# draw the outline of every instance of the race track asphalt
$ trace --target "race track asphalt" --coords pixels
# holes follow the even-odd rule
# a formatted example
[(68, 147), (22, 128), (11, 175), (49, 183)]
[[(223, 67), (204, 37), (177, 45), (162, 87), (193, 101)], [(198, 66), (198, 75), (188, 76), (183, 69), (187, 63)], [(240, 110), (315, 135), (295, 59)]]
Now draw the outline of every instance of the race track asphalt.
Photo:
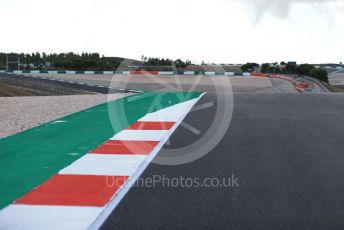
[(0, 73), (0, 81), (8, 82), (8, 79), (11, 79), (10, 84), (14, 86), (18, 85), (20, 87), (22, 83), (24, 87), (30, 83), (29, 85), (34, 84), (38, 85), (43, 84), (48, 85), (52, 87), (57, 86), (64, 87), (80, 91), (79, 94), (83, 92), (88, 92), (98, 94), (106, 94), (126, 92), (132, 92), (128, 88), (124, 90), (124, 89), (113, 88), (108, 85), (97, 84), (93, 84), (89, 82), (78, 81), (74, 81), (70, 79), (60, 79), (57, 77), (52, 76), (48, 77), (35, 77), (28, 75), (21, 75), (17, 74), (17, 75), (5, 73)]
[[(239, 187), (234, 184), (232, 188), (217, 187), (199, 187), (195, 188), (171, 187), (158, 183), (153, 187), (141, 186), (133, 187), (103, 225), (102, 229), (301, 229), (344, 229), (343, 195), (344, 187), (344, 94), (247, 93), (234, 93), (233, 115), (229, 128), (217, 146), (204, 157), (189, 164), (174, 166), (165, 166), (152, 163), (141, 176), (142, 179), (152, 178), (158, 175), (167, 178), (216, 178), (237, 177)], [(210, 91), (199, 101), (198, 105), (213, 101), (214, 106), (198, 111), (190, 113), (184, 121), (201, 131), (200, 136), (208, 130), (217, 106), (225, 106), (216, 103), (217, 94)], [(170, 145), (166, 145), (159, 155), (164, 155), (167, 150), (187, 145), (197, 139), (193, 133), (183, 127), (179, 127), (170, 140)]]
[[(344, 225), (344, 153), (344, 94), (321, 93), (317, 94), (300, 94), (293, 92), (286, 92), (286, 87), (279, 88), (281, 84), (272, 84), (274, 87), (265, 87), (235, 86), (227, 91), (219, 92), (212, 86), (204, 84), (196, 87), (194, 91), (204, 91), (208, 92), (195, 106), (212, 103), (210, 107), (189, 113), (184, 121), (200, 132), (198, 136), (183, 126), (179, 127), (159, 155), (168, 154), (170, 149), (175, 149), (189, 145), (205, 134), (213, 122), (217, 109), (227, 106), (220, 98), (233, 91), (233, 115), (229, 127), (214, 149), (200, 159), (184, 165), (168, 166), (151, 163), (141, 176), (142, 180), (156, 176), (168, 178), (225, 178), (232, 177), (237, 178), (238, 186), (226, 187), (167, 187), (159, 183), (154, 186), (137, 186), (132, 188), (103, 225), (101, 229), (311, 229), (343, 229)], [(146, 90), (165, 90), (162, 86), (156, 83), (146, 83), (132, 82), (126, 85), (130, 88)], [(188, 89), (192, 85), (181, 83), (182, 89)]]

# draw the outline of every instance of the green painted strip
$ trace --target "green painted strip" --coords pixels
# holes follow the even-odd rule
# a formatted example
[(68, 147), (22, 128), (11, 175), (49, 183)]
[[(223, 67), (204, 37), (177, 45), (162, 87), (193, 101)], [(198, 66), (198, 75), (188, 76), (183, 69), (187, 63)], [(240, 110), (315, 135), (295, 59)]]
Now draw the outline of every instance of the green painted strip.
[(205, 71), (194, 71), (194, 75), (204, 75), (205, 73)]
[(76, 74), (85, 74), (85, 71), (75, 71)]
[[(127, 97), (99, 105), (48, 123), (12, 136), (0, 140), (0, 208), (4, 207), (31, 190), (65, 167), (81, 157), (92, 149), (96, 147), (149, 112), (153, 112), (172, 105), (195, 98), (199, 97), (201, 93), (168, 93), (148, 92)], [(157, 103), (157, 106), (151, 106)]]
[(176, 70), (175, 69), (174, 74), (179, 75), (183, 75), (184, 73), (184, 71), (182, 70)]

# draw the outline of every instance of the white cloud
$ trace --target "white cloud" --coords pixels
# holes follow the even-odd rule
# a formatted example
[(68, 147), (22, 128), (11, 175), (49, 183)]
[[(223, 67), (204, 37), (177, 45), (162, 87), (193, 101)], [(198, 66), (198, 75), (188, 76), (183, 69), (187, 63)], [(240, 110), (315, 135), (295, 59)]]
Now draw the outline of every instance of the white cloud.
[(308, 4), (313, 6), (316, 8), (327, 8), (328, 4), (332, 5), (334, 3), (339, 3), (344, 2), (343, 0), (229, 0), (232, 1), (239, 1), (242, 3), (247, 4), (253, 8), (253, 12), (255, 20), (259, 21), (262, 16), (267, 13), (270, 13), (278, 17), (284, 18), (288, 17), (290, 9), (294, 6), (298, 4)]
[[(0, 0), (0, 19), (3, 23), (0, 38), (0, 51), (31, 52), (37, 51), (54, 52), (64, 52), (68, 51), (81, 52), (99, 52), (106, 55), (121, 56), (131, 58), (140, 58), (142, 54), (149, 56), (190, 59), (195, 61), (228, 62), (296, 60), (303, 62), (336, 62), (343, 61), (344, 47), (340, 45), (344, 39), (344, 18), (339, 8), (343, 6), (343, 1), (309, 4), (307, 0), (297, 3), (293, 1), (270, 1), (272, 5), (266, 5), (267, 1), (259, 0), (259, 5), (256, 1), (248, 0), (243, 3), (236, 0), (171, 0), (167, 1), (155, 0), (72, 0)], [(252, 24), (251, 20), (257, 9), (263, 12), (259, 24)]]

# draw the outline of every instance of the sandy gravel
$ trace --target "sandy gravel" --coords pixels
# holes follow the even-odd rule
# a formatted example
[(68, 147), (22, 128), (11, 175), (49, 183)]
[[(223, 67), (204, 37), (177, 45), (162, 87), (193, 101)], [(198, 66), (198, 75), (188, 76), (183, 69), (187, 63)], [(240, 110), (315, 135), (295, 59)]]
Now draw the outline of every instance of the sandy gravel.
[(30, 74), (33, 76), (60, 79), (81, 82), (85, 82), (89, 83), (109, 86), (112, 84), (117, 85), (114, 83), (143, 83), (147, 84), (154, 83), (168, 83), (175, 84), (177, 79), (181, 84), (186, 85), (191, 85), (195, 83), (202, 85), (221, 85), (222, 83), (221, 78), (229, 79), (233, 87), (247, 87), (261, 89), (259, 88), (273, 87), (273, 86), (269, 78), (246, 77), (238, 76), (233, 77), (223, 76), (201, 76), (203, 77), (188, 75), (179, 75), (178, 78), (170, 76), (162, 76), (140, 75), (123, 75), (119, 74), (113, 75), (97, 75), (77, 74), (73, 75), (59, 74), (52, 75), (46, 74), (38, 74), (40, 75)]
[(59, 118), (105, 102), (109, 100), (114, 100), (129, 95), (131, 95), (122, 93), (123, 94), (95, 95), (60, 96), (44, 96), (22, 97), (0, 97), (0, 138), (2, 138), (25, 130), (36, 126)]

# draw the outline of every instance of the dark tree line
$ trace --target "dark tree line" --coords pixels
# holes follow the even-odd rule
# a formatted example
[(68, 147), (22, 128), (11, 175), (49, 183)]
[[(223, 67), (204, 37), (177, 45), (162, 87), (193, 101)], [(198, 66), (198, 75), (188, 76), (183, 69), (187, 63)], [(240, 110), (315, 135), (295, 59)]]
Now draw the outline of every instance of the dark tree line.
[(192, 64), (192, 62), (188, 60), (185, 61), (185, 62), (180, 59), (173, 60), (169, 59), (159, 58), (155, 58), (142, 56), (141, 59), (143, 63), (143, 66), (174, 66), (177, 68), (184, 68)]
[(243, 72), (250, 72), (254, 71), (255, 68), (259, 68), (259, 64), (255, 63), (249, 63), (251, 62), (247, 63), (241, 66), (241, 68)]
[[(320, 68), (316, 68), (314, 65), (308, 64), (303, 64), (299, 65), (282, 62), (281, 62), (279, 66), (277, 62), (275, 63), (263, 63), (261, 66), (261, 72), (264, 73), (269, 73), (290, 74), (305, 75), (310, 76), (319, 80), (326, 82), (328, 82), (328, 74), (326, 70)], [(247, 63), (243, 65), (242, 65), (241, 69), (245, 72), (250, 72), (254, 71), (254, 68), (259, 67), (259, 64), (255, 63)]]
[(87, 53), (77, 54), (72, 52), (66, 53), (54, 53), (50, 54), (37, 52), (29, 54), (19, 53), (0, 53), (0, 68), (3, 69), (6, 67), (6, 62), (7, 56), (12, 57), (19, 57), (21, 65), (21, 69), (27, 70), (36, 69), (59, 69), (82, 70), (114, 70), (118, 68), (118, 67), (124, 59), (117, 57), (109, 57), (101, 56), (97, 53)]
[[(28, 54), (22, 53), (0, 53), (0, 69), (5, 69), (7, 56), (10, 57), (15, 58), (19, 57), (21, 65), (20, 68), (23, 70), (46, 69), (57, 69), (80, 70), (116, 70), (121, 64), (124, 59), (117, 57), (108, 57), (102, 56), (98, 53), (87, 53), (87, 52), (79, 54), (71, 52), (65, 53), (54, 53), (50, 54), (37, 52)], [(157, 58), (149, 58), (142, 55), (142, 61), (131, 60), (130, 65), (137, 66), (141, 69), (154, 69), (154, 67), (168, 66), (169, 67), (184, 68), (192, 64), (189, 60), (185, 61), (185, 62), (180, 59), (173, 61), (171, 59)]]
[(298, 73), (302, 75), (307, 75), (317, 79), (328, 83), (329, 81), (328, 76), (328, 72), (325, 70), (321, 68), (316, 68), (315, 66), (308, 64), (304, 64), (297, 67), (297, 73)]
[(293, 64), (282, 62), (281, 61), (280, 65), (279, 67), (277, 62), (271, 64), (269, 63), (263, 63), (261, 68), (261, 72), (264, 73), (279, 73), (284, 74), (282, 73), (289, 74), (299, 74), (297, 68), (299, 67), (295, 64)]
[(328, 83), (329, 82), (328, 77), (328, 72), (325, 70), (321, 68), (317, 68), (313, 65), (309, 64), (293, 65), (294, 64), (286, 64), (285, 67), (285, 69), (280, 72), (284, 73), (293, 74), (310, 76), (317, 79)]

